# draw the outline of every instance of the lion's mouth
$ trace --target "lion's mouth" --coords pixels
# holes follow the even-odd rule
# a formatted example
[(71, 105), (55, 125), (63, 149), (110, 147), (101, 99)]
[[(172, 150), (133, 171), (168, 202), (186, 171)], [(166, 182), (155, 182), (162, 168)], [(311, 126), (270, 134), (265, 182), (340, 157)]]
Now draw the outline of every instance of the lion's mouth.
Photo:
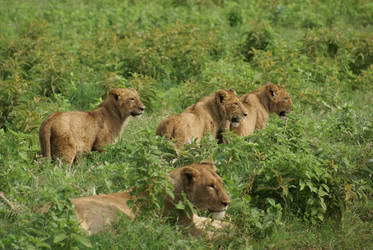
[(217, 219), (221, 219), (225, 217), (226, 209), (219, 211), (208, 211), (211, 213), (212, 217), (212, 218)]
[(143, 114), (145, 112), (142, 111), (140, 112), (131, 112), (131, 116), (139, 116)]
[(235, 117), (233, 119), (232, 117), (231, 123), (232, 121), (232, 126), (236, 128), (237, 127), (239, 126), (239, 119)]
[(279, 114), (279, 116), (283, 117), (286, 116), (287, 112), (285, 111), (281, 111)]

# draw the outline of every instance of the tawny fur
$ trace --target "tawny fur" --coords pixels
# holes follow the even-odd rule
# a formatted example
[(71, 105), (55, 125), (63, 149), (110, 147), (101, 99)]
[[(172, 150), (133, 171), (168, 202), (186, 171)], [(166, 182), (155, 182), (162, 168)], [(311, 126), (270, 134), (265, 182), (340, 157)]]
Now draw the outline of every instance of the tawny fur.
[[(216, 172), (216, 168), (210, 161), (202, 161), (202, 162), (179, 168), (171, 171), (168, 178), (174, 189), (175, 198), (173, 199), (165, 195), (165, 208), (163, 215), (168, 217), (172, 216), (176, 216), (175, 221), (183, 225), (191, 225), (191, 233), (196, 236), (203, 234), (206, 227), (210, 224), (214, 227), (219, 229), (228, 226), (227, 223), (217, 220), (211, 221), (210, 219), (194, 215), (189, 218), (184, 210), (176, 209), (175, 206), (182, 198), (183, 191), (192, 204), (199, 210), (207, 210), (215, 214), (222, 214), (222, 218), (230, 202), (230, 198), (224, 189), (222, 179)], [(106, 226), (115, 221), (118, 213), (126, 214), (129, 218), (134, 218), (135, 214), (127, 205), (127, 201), (137, 198), (125, 191), (112, 194), (104, 194), (80, 198), (72, 199), (76, 215), (81, 224), (80, 225), (90, 233), (95, 233), (104, 230)]]
[(247, 136), (253, 133), (255, 129), (265, 129), (269, 116), (269, 114), (274, 113), (278, 114), (280, 116), (284, 116), (290, 112), (291, 112), (292, 101), (290, 96), (288, 92), (282, 87), (278, 85), (271, 83), (267, 83), (267, 84), (257, 89), (250, 93), (244, 95), (240, 98), (248, 113), (247, 117), (244, 118), (236, 128), (232, 127), (231, 128), (235, 133), (241, 136)]
[(231, 125), (236, 126), (248, 113), (234, 91), (230, 90), (218, 90), (213, 94), (203, 98), (195, 104), (189, 107), (180, 114), (171, 116), (160, 123), (156, 131), (156, 135), (165, 136), (169, 140), (173, 139), (176, 140), (178, 146), (188, 143), (190, 143), (194, 140), (200, 141), (201, 137), (209, 133), (217, 139), (220, 133), (229, 129)]
[(41, 150), (41, 154), (45, 157), (49, 157), (58, 158), (71, 165), (78, 153), (86, 154), (93, 150), (98, 151), (102, 151), (104, 146), (111, 143), (121, 134), (124, 123), (129, 116), (136, 116), (141, 115), (144, 111), (145, 107), (141, 101), (137, 92), (133, 89), (121, 89), (120, 88), (110, 90), (106, 99), (95, 109), (91, 111), (78, 111), (56, 112), (50, 115), (42, 124), (39, 131), (39, 135)]

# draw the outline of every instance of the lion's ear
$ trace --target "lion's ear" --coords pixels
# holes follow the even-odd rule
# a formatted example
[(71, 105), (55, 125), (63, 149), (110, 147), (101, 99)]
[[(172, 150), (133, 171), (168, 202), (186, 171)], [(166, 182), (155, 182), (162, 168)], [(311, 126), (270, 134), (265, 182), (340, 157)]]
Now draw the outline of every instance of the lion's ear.
[(250, 99), (250, 95), (247, 95), (243, 96), (244, 97), (240, 100), (244, 103), (249, 103)]
[(183, 181), (185, 185), (190, 185), (195, 183), (195, 181), (199, 174), (197, 170), (191, 167), (184, 167), (181, 172), (181, 176)]
[(229, 89), (229, 91), (235, 95), (237, 95), (237, 92), (233, 89)]
[(269, 93), (271, 99), (272, 98), (274, 101), (277, 97), (278, 86), (274, 84), (270, 83), (267, 84), (267, 89)]
[(212, 165), (215, 164), (210, 160), (203, 160), (199, 163), (201, 164), (205, 164)]
[(224, 102), (228, 95), (227, 91), (220, 89), (216, 91), (215, 96), (217, 102), (221, 104)]
[(217, 169), (213, 162), (209, 160), (203, 160), (199, 163), (205, 165), (211, 169), (212, 171), (216, 172)]
[(118, 100), (119, 96), (119, 94), (117, 90), (118, 89), (112, 89), (108, 92), (110, 93), (108, 94), (113, 96), (115, 100)]

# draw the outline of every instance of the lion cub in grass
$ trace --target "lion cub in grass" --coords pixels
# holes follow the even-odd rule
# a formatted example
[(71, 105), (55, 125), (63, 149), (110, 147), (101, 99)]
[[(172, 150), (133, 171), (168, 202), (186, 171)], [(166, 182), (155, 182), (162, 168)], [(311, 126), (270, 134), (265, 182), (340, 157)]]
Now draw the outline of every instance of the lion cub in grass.
[(255, 129), (261, 129), (265, 128), (270, 113), (275, 113), (280, 116), (285, 116), (291, 111), (292, 101), (290, 96), (288, 92), (282, 87), (276, 84), (271, 83), (267, 83), (267, 84), (257, 89), (250, 93), (244, 95), (240, 98), (248, 113), (247, 117), (242, 120), (238, 126), (231, 126), (231, 130), (232, 130), (237, 134), (244, 137), (249, 135), (253, 133)]
[(247, 112), (234, 90), (224, 90), (220, 89), (211, 95), (203, 98), (195, 104), (189, 107), (180, 114), (171, 116), (161, 122), (156, 130), (156, 134), (160, 136), (166, 136), (167, 140), (175, 139), (178, 147), (184, 144), (189, 144), (196, 138), (198, 143), (201, 137), (209, 133), (216, 138), (221, 132), (225, 131), (231, 127), (237, 127), (242, 119), (247, 116)]
[[(183, 200), (183, 193), (185, 193), (190, 202), (195, 206), (198, 211), (207, 210), (211, 212), (214, 218), (224, 218), (226, 209), (230, 203), (230, 199), (223, 186), (223, 180), (216, 172), (216, 168), (214, 164), (209, 161), (202, 161), (202, 162), (175, 169), (169, 173), (168, 178), (174, 189), (174, 194), (175, 198), (173, 199), (166, 195), (164, 196), (165, 206), (163, 216), (176, 216), (175, 221), (183, 225), (191, 226), (191, 234), (197, 236), (205, 234), (209, 237), (213, 237), (214, 233), (207, 230), (208, 226), (217, 229), (227, 228), (229, 223), (218, 220), (214, 220), (196, 215), (188, 216), (185, 210), (176, 209), (175, 204)], [(81, 227), (85, 229), (90, 233), (95, 233), (104, 230), (106, 226), (115, 221), (117, 213), (121, 213), (126, 215), (131, 219), (135, 217), (134, 212), (127, 206), (127, 201), (137, 198), (130, 194), (130, 192), (125, 191), (111, 194), (103, 194), (92, 196), (72, 199), (72, 203), (77, 217), (80, 222)]]
[(42, 156), (49, 157), (59, 158), (71, 166), (78, 153), (86, 154), (93, 150), (96, 151), (102, 151), (104, 146), (111, 143), (121, 134), (124, 123), (129, 116), (138, 116), (143, 114), (145, 107), (135, 89), (131, 89), (118, 88), (110, 90), (106, 99), (95, 109), (91, 111), (78, 111), (56, 112), (50, 115), (42, 124), (39, 131), (39, 136)]

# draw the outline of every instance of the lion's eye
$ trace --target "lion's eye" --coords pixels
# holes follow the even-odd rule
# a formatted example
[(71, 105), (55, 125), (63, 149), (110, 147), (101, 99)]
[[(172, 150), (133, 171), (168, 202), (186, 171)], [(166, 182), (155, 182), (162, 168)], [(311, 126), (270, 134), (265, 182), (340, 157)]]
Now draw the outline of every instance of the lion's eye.
[(209, 184), (208, 187), (211, 188), (215, 189), (215, 185), (213, 184)]
[(235, 102), (237, 103), (234, 103), (234, 105), (239, 106), (239, 103)]
[(135, 98), (132, 97), (128, 99), (131, 101), (135, 101)]

